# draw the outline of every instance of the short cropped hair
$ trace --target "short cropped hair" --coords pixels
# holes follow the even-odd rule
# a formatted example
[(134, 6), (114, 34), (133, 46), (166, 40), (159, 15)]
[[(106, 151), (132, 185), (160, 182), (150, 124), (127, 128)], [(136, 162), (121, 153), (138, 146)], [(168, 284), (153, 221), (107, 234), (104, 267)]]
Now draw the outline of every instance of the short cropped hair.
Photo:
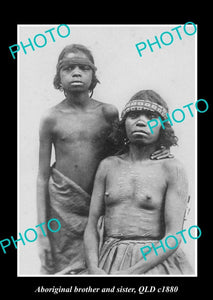
[[(127, 140), (128, 140), (126, 133), (125, 122), (126, 119), (129, 113), (127, 113), (126, 117), (123, 119), (114, 123), (113, 127), (113, 131), (111, 135), (110, 134), (110, 138), (114, 144), (117, 150), (117, 153), (121, 154), (127, 152), (129, 148)], [(160, 134), (157, 142), (157, 146), (159, 147), (162, 146), (166, 146), (164, 147), (169, 148), (172, 146), (176, 146), (177, 144), (178, 139), (175, 135), (174, 131), (170, 124), (171, 123), (165, 122), (167, 123), (164, 123), (165, 128), (164, 130), (161, 126), (160, 130)], [(161, 98), (159, 94), (158, 94), (152, 90), (142, 90), (138, 92), (129, 100), (131, 101), (139, 99), (144, 100), (148, 100), (154, 103), (156, 103), (164, 107), (168, 111), (169, 111), (167, 103)]]
[[(63, 59), (66, 54), (71, 53), (76, 53), (80, 52), (84, 53), (93, 64), (94, 64), (94, 59), (92, 54), (90, 50), (83, 45), (79, 44), (73, 44), (66, 46), (61, 52), (58, 58), (58, 62)], [(57, 67), (55, 78), (54, 76), (53, 84), (56, 89), (63, 90), (61, 86), (60, 70)], [(93, 91), (97, 83), (99, 83), (99, 81), (96, 76), (95, 72), (93, 70), (92, 80), (91, 84), (89, 88), (89, 91), (93, 93)]]

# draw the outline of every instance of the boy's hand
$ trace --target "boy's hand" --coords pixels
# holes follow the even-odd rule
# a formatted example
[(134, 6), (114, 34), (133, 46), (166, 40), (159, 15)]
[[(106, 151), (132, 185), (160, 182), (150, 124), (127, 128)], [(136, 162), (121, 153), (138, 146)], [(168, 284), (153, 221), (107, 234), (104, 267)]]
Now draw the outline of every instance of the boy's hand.
[(54, 265), (52, 255), (50, 242), (48, 238), (49, 237), (40, 237), (39, 242), (39, 255), (41, 262), (41, 267), (44, 272), (50, 273), (54, 273)]
[(166, 146), (161, 146), (160, 150), (155, 151), (151, 156), (150, 159), (155, 160), (156, 158), (156, 160), (168, 158), (173, 158), (174, 156), (174, 155), (170, 153), (170, 149), (165, 147)]

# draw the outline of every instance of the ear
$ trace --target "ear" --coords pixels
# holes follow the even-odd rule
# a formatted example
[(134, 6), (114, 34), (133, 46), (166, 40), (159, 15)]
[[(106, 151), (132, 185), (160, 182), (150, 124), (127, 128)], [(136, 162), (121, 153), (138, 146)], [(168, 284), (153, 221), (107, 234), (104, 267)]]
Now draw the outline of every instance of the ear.
[(59, 84), (59, 89), (62, 93), (64, 91), (61, 81)]
[(91, 84), (89, 88), (89, 89), (92, 93), (95, 87), (96, 87), (97, 83), (101, 83), (100, 82), (97, 78), (94, 72), (93, 73), (92, 80)]

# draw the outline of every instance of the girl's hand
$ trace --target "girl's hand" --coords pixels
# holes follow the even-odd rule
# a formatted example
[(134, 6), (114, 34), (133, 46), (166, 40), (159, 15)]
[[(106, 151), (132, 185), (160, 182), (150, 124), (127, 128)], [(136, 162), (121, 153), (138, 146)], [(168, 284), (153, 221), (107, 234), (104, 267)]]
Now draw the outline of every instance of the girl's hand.
[(174, 156), (174, 155), (170, 153), (170, 149), (165, 147), (166, 146), (162, 146), (161, 145), (160, 150), (155, 151), (151, 156), (150, 159), (155, 160), (156, 158), (156, 160), (168, 158), (173, 158)]
[(106, 275), (107, 273), (102, 269), (98, 267), (90, 267), (89, 270), (89, 274), (93, 274)]
[(122, 270), (114, 272), (113, 271), (112, 275), (128, 275), (129, 274), (127, 270)]
[(120, 270), (113, 272), (112, 275), (126, 275), (135, 274), (133, 270), (131, 268), (127, 268), (129, 269)]

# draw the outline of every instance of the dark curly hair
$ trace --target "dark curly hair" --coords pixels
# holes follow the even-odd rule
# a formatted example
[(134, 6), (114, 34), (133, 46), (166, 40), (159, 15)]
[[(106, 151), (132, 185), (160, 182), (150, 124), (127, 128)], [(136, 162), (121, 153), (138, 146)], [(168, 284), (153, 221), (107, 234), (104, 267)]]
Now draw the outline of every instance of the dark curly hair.
[[(128, 143), (128, 139), (126, 134), (125, 123), (126, 117), (120, 121), (116, 121), (113, 125), (113, 130), (110, 136), (109, 137), (114, 145), (114, 151), (118, 154), (126, 153), (127, 152), (129, 148)], [(178, 139), (175, 135), (174, 131), (169, 122), (165, 122), (167, 123), (164, 123), (165, 128), (164, 130), (161, 126), (160, 130), (160, 134), (157, 143), (157, 147), (166, 146), (164, 147), (169, 148), (172, 146), (176, 146), (177, 144)], [(139, 99), (144, 100), (148, 100), (152, 102), (156, 103), (162, 106), (168, 110), (166, 111), (169, 111), (168, 107), (166, 103), (157, 93), (152, 90), (141, 90), (133, 96), (130, 100), (130, 101)]]
[[(71, 53), (76, 53), (80, 52), (84, 53), (93, 64), (94, 64), (94, 59), (92, 54), (90, 50), (83, 45), (79, 44), (73, 44), (66, 46), (61, 52), (58, 59), (58, 62), (63, 59), (66, 54)], [(59, 91), (63, 91), (63, 89), (61, 86), (60, 69), (56, 68), (56, 74), (53, 81), (53, 84), (55, 88), (61, 90)], [(91, 97), (93, 93), (93, 91), (97, 83), (101, 83), (100, 82), (97, 78), (95, 73), (93, 70), (92, 80), (89, 90), (91, 93)]]

